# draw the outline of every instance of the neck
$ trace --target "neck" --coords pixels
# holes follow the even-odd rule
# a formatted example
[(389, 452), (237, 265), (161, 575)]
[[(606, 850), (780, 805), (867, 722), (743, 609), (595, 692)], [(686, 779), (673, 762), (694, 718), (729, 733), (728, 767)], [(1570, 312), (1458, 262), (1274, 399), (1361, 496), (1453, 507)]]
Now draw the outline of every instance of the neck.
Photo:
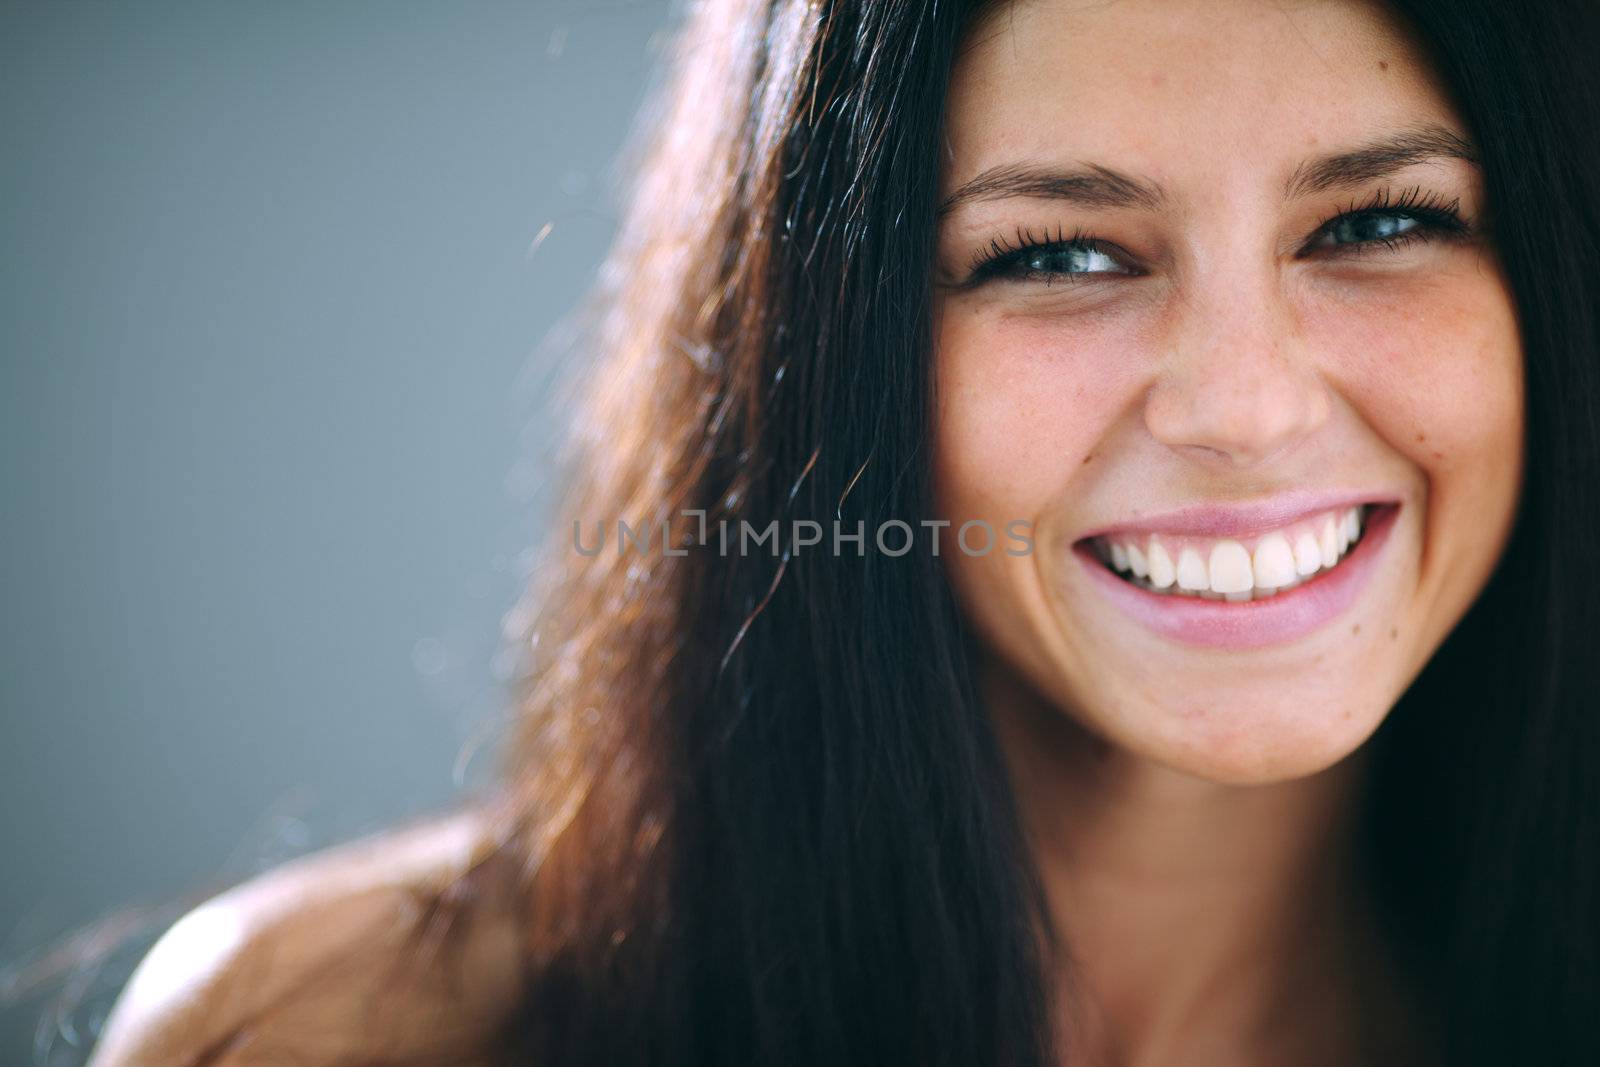
[(1172, 770), (1111, 747), (1081, 729), (1065, 711), (1050, 705), (1003, 668), (991, 664), (983, 669), (983, 685), (1055, 926), (1070, 959), (1059, 975), (1066, 1029), (1076, 1058), (1098, 1064), (1242, 1062), (1347, 1062), (1360, 1051), (1349, 1046), (1367, 959), (1350, 947), (1370, 943), (1355, 862), (1353, 818), (1363, 761), (1353, 758), (1311, 777), (1269, 785), (1225, 786)]

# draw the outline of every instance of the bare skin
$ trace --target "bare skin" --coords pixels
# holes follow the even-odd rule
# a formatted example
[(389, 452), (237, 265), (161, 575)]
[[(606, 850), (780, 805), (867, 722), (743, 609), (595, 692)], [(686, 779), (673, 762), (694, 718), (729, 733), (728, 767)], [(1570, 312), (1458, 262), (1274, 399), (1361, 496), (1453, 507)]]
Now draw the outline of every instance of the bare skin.
[[(490, 1039), (514, 1009), (521, 988), (520, 943), (503, 871), (497, 869), (481, 817), (471, 812), (339, 847), (284, 866), (211, 901), (180, 920), (148, 955), (120, 997), (89, 1067), (249, 1067), (291, 1063), (311, 1067), (371, 1063), (489, 1067)], [(465, 875), (471, 899), (438, 895)]]
[[(1069, 948), (1060, 1007), (1073, 1061), (1098, 1067), (1419, 1063), (1422, 1028), (1371, 919), (1350, 846), (1367, 741), (1485, 584), (1508, 538), (1520, 486), (1523, 370), (1513, 297), (1480, 223), (1488, 211), (1478, 168), (1453, 148), (1471, 137), (1418, 50), (1380, 6), (1345, 0), (1016, 0), (999, 6), (968, 40), (953, 70), (941, 191), (935, 367), (940, 401), (934, 464), (940, 514), (953, 523), (1030, 521), (1036, 552), (945, 556), (947, 570), (983, 653), (982, 686), (1014, 779), (1056, 924)], [(1297, 490), (1400, 501), (1394, 529), (1352, 606), (1322, 628), (1280, 643), (1243, 648), (1182, 643), (1124, 611), (1071, 546), (1094, 529), (1184, 507), (1254, 502)], [(1324, 160), (1423, 130), (1435, 134), (1413, 155), (1368, 153), (1327, 183), (1297, 181)], [(1458, 209), (1465, 229), (1417, 229), (1415, 217), (1381, 212), (1410, 194)], [(998, 182), (1024, 167), (1068, 175), (1073, 181)], [(1356, 224), (1328, 228), (1341, 215), (1376, 206)], [(1130, 182), (1086, 184), (1110, 171), (1132, 178)]]
[[(1284, 188), (1302, 160), (1422, 123), (1460, 131), (1460, 121), (1402, 34), (1366, 4), (1245, 0), (1016, 0), (964, 50), (952, 83), (946, 191), (997, 165), (1091, 161), (1157, 180), (1172, 194), (1162, 213), (1025, 198), (974, 201), (941, 220), (936, 367), (941, 399), (935, 471), (941, 511), (954, 519), (1033, 520), (1036, 555), (950, 556), (952, 584), (985, 650), (981, 679), (1070, 961), (1061, 1008), (1073, 1063), (1096, 1067), (1425, 1063), (1402, 984), (1376, 937), (1350, 857), (1350, 815), (1361, 785), (1361, 747), (1481, 589), (1509, 533), (1520, 472), (1521, 357), (1511, 299), (1493, 256), (1476, 241), (1420, 243), (1367, 255), (1291, 254), (1329, 216), (1383, 188), (1425, 187), (1473, 218), (1484, 209), (1480, 177), (1462, 160), (1430, 159), (1356, 188), (1285, 200)], [(467, 869), (487, 846), (480, 825), (466, 818), (314, 857), (227, 895), (186, 919), (150, 956), (118, 1006), (91, 1067), (477, 1062), (520, 994), (517, 926), (494, 877), (464, 916), (458, 959), (417, 965), (418, 898)], [(1383, 568), (1354, 621), (1286, 648), (1240, 656), (1173, 648), (1110, 613), (1047, 547), (1097, 523), (1196, 502), (1246, 500), (1289, 487), (1393, 489), (1405, 501)], [(1119, 274), (1117, 258), (1082, 256), (1088, 280), (949, 287), (979, 252), (1017, 231), (1091, 231), (1142, 271)]]
[(1249, 788), (1218, 787), (1184, 774), (1135, 764), (1075, 726), (1036, 693), (1018, 690), (1015, 674), (991, 665), (984, 670), (991, 705), (1004, 703), (997, 722), (1017, 786), (1053, 916), (1070, 952), (1060, 1006), (1066, 1063), (1100, 1066), (1132, 1064), (1250, 1064), (1259, 1067), (1332, 1067), (1362, 1063), (1429, 1064), (1427, 1037), (1369, 915), (1364, 888), (1353, 874), (1351, 804), (1365, 766), (1360, 752), (1311, 779)]

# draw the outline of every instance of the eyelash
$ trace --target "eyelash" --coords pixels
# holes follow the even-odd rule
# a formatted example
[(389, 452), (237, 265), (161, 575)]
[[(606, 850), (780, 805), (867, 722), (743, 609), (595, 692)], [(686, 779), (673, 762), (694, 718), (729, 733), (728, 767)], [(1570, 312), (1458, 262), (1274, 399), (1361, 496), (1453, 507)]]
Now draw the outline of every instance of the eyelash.
[[(1303, 250), (1313, 248), (1315, 242), (1329, 234), (1335, 225), (1359, 219), (1398, 217), (1414, 220), (1418, 225), (1400, 233), (1322, 247), (1348, 255), (1367, 255), (1379, 250), (1392, 251), (1420, 241), (1455, 238), (1468, 234), (1471, 228), (1459, 212), (1459, 198), (1446, 201), (1443, 197), (1414, 186), (1393, 199), (1392, 189), (1384, 188), (1359, 205), (1355, 202), (1319, 223)], [(1028, 254), (1040, 251), (1097, 253), (1121, 260), (1120, 250), (1079, 228), (1068, 235), (1058, 227), (1053, 238), (1047, 230), (1043, 237), (1035, 236), (1030, 229), (1018, 228), (1014, 241), (996, 238), (972, 260), (964, 286), (972, 286), (993, 278), (1021, 281), (1043, 278), (1048, 285), (1057, 279), (1072, 282), (1112, 272), (1065, 272), (1022, 269), (1021, 263)]]

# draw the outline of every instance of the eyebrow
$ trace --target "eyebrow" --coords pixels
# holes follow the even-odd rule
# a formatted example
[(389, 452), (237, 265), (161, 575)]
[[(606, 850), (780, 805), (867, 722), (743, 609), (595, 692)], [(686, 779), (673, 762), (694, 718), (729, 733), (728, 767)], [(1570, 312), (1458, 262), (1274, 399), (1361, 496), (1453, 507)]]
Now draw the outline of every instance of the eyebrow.
[(1352, 150), (1318, 158), (1301, 164), (1285, 184), (1285, 196), (1290, 199), (1339, 188), (1345, 188), (1383, 177), (1418, 163), (1453, 158), (1480, 166), (1480, 156), (1471, 142), (1454, 131), (1442, 126), (1424, 125)]
[(964, 184), (940, 203), (936, 214), (942, 217), (963, 203), (1016, 198), (1059, 199), (1095, 207), (1139, 207), (1154, 209), (1166, 203), (1166, 195), (1159, 185), (1139, 180), (1096, 163), (1067, 168), (1024, 163), (1013, 163), (990, 168)]
[[(1025, 163), (1013, 163), (987, 169), (942, 200), (936, 213), (942, 218), (961, 204), (1015, 198), (1058, 199), (1093, 207), (1158, 209), (1169, 202), (1168, 195), (1157, 182), (1146, 181), (1098, 164), (1063, 167)], [(1414, 164), (1453, 157), (1480, 166), (1480, 156), (1470, 140), (1443, 126), (1428, 124), (1415, 127), (1357, 147), (1303, 161), (1285, 183), (1286, 200), (1352, 186), (1387, 176)]]

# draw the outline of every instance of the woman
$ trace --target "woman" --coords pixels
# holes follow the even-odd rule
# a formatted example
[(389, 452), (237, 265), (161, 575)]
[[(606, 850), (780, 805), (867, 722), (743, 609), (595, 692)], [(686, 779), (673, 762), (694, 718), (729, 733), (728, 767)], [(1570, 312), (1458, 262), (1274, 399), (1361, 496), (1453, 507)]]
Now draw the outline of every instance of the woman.
[(697, 13), (604, 284), (573, 492), (535, 597), (521, 729), (504, 796), (484, 810), (312, 859), (221, 898), (174, 927), (131, 984), (100, 1046), (98, 1067), (161, 1063), (1275, 1064), (1597, 1063), (1597, 708), (1600, 226), (1593, 25), (1557, 5), (1160, 0), (757, 4), (725, 0)]

